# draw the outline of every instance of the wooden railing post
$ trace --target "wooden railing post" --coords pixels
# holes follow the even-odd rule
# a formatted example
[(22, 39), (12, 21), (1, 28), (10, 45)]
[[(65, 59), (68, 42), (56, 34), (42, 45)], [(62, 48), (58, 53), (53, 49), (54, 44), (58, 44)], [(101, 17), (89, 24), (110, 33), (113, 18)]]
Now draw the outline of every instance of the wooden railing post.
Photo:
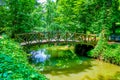
[(74, 32), (74, 38), (73, 36), (74, 39), (74, 43), (76, 40), (75, 41), (76, 37), (76, 32)]
[(87, 34), (84, 34), (84, 43), (88, 43), (87, 42), (86, 38), (87, 40)]
[(96, 36), (94, 36), (94, 42), (98, 41), (97, 40)]
[(60, 35), (58, 30), (57, 35), (57, 41), (59, 41)]
[(50, 32), (47, 32), (47, 37), (48, 41), (47, 39), (48, 43), (50, 42), (50, 38), (51, 34)]
[(68, 33), (67, 31), (66, 33), (66, 38), (65, 42), (67, 43)]
[(40, 41), (41, 37), (41, 33), (39, 32), (38, 32), (38, 41), (40, 44), (41, 39)]
[(88, 37), (88, 42), (90, 42), (90, 38), (89, 40), (90, 36), (89, 34)]

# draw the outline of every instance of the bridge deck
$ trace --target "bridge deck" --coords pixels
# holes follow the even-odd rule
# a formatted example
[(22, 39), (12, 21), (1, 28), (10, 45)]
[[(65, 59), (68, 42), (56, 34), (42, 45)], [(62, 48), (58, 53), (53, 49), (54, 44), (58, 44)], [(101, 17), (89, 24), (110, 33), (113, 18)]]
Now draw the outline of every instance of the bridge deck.
[(57, 43), (55, 42), (64, 43), (69, 43), (67, 42), (74, 43), (81, 43), (84, 44), (82, 43), (92, 45), (96, 45), (97, 41), (96, 36), (95, 34), (85, 35), (87, 34), (75, 33), (69, 33), (67, 32), (63, 34), (64, 33), (56, 32), (52, 33), (54, 32), (39, 32), (37, 33), (29, 33), (17, 34), (16, 36), (16, 40), (21, 43), (22, 46), (35, 44), (39, 44), (52, 43)]
[[(35, 44), (40, 44), (53, 43), (58, 43), (56, 42), (63, 43), (69, 43), (67, 42), (72, 43), (82, 43), (80, 44), (84, 43), (86, 43), (81, 41), (81, 42), (78, 40), (66, 40), (68, 41), (63, 40), (55, 41), (57, 40), (46, 41), (48, 40), (43, 40), (41, 41), (34, 41), (22, 42), (20, 43), (21, 45), (22, 46)], [(90, 42), (91, 45), (90, 41), (89, 43), (85, 42), (88, 44), (88, 46)], [(93, 45), (95, 45), (94, 42)]]

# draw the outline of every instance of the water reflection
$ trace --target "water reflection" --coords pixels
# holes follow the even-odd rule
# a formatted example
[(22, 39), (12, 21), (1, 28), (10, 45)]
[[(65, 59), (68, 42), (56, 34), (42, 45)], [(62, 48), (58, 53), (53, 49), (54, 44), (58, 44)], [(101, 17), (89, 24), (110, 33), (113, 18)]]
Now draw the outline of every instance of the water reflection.
[[(34, 62), (39, 63), (43, 63), (41, 64), (35, 65), (33, 64), (36, 69), (42, 73), (51, 80), (120, 80), (120, 67), (112, 64), (107, 63), (97, 60), (84, 57), (79, 57), (74, 54), (74, 52), (67, 48), (62, 46), (63, 47), (51, 47), (48, 49), (43, 49), (35, 51), (32, 51), (30, 54), (32, 55), (31, 58)], [(116, 75), (115, 76), (115, 77), (112, 76)], [(48, 54), (49, 52), (49, 56)]]
[[(66, 79), (71, 80), (120, 80), (120, 67), (115, 65), (103, 62), (98, 60), (90, 59), (81, 59), (83, 60), (82, 64), (75, 64), (75, 63), (71, 61), (71, 64), (68, 65), (72, 67), (61, 69), (57, 69), (57, 66), (55, 69), (54, 67), (50, 70), (48, 72), (48, 70), (41, 72), (45, 75), (51, 80), (68, 80)], [(64, 63), (65, 65), (68, 63)], [(51, 67), (50, 65), (49, 69)], [(114, 76), (115, 74), (115, 78)]]
[[(76, 56), (68, 49), (64, 50), (59, 50), (62, 48), (56, 49), (55, 50), (56, 46), (53, 50), (53, 46), (52, 48), (45, 50), (47, 49), (43, 49), (35, 51), (30, 52), (32, 61), (36, 62), (37, 63), (43, 63), (39, 65), (39, 64), (34, 66), (36, 69), (45, 75), (51, 80), (68, 80), (66, 79), (71, 80), (120, 80), (120, 76), (119, 78), (120, 72), (119, 74), (120, 70), (120, 67), (112, 64), (106, 63), (101, 61), (88, 58), (84, 57), (80, 57)], [(115, 74), (115, 78), (113, 77)], [(115, 73), (118, 72), (118, 74)], [(49, 56), (48, 54), (49, 52)]]
[(92, 58), (91, 60), (86, 58), (83, 59), (85, 60), (84, 63), (82, 57), (75, 57), (77, 58), (68, 59), (70, 58), (66, 59), (58, 59), (60, 58), (56, 59), (50, 59), (50, 62), (53, 62), (51, 64), (47, 64), (44, 66), (45, 68), (43, 72), (41, 73), (47, 74), (45, 73), (55, 75), (59, 75), (63, 74), (68, 75), (71, 73), (78, 73), (87, 69), (89, 69), (93, 66), (91, 64)]
[(30, 59), (31, 57), (32, 62), (37, 63), (43, 63), (49, 59), (50, 57), (50, 55), (46, 54), (46, 49), (40, 49), (42, 50), (34, 51), (30, 52), (31, 55)]

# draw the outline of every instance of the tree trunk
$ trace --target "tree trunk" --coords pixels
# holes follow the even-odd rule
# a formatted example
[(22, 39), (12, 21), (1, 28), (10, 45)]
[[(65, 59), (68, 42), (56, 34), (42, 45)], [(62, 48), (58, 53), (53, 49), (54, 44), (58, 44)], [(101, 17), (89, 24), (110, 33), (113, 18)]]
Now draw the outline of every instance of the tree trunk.
[(112, 34), (115, 34), (116, 32), (116, 30), (115, 25), (116, 27), (115, 23), (116, 22), (112, 23)]

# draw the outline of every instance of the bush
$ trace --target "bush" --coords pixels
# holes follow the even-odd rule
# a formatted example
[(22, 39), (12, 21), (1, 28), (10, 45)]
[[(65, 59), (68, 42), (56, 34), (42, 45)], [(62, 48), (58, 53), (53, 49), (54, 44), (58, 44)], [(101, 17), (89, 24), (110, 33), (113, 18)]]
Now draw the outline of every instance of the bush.
[(119, 65), (120, 65), (120, 45), (118, 44), (108, 44), (107, 40), (102, 37), (101, 37), (99, 41), (93, 50), (92, 50), (87, 54), (91, 57), (98, 58), (98, 59), (103, 60), (107, 62), (113, 63)]
[(100, 36), (99, 40), (100, 39), (94, 49), (89, 52), (88, 55), (91, 57), (97, 58), (101, 58), (103, 54), (101, 54), (105, 52), (105, 51), (108, 47), (107, 41), (103, 36)]
[(119, 44), (108, 44), (108, 42), (104, 36), (104, 33), (102, 33), (100, 37), (100, 39), (94, 49), (89, 52), (88, 55), (91, 57), (97, 58), (101, 60), (105, 60), (104, 61), (116, 64), (120, 65), (120, 50), (119, 52), (120, 48)]
[(20, 46), (12, 40), (11, 39), (3, 38), (4, 39), (0, 39), (0, 79), (7, 80), (15, 80), (13, 79), (22, 80), (46, 80), (47, 78), (43, 75), (38, 72), (31, 66), (30, 66), (28, 62), (26, 53), (22, 50)]
[[(119, 49), (120, 51), (120, 46), (115, 44), (111, 44), (113, 45), (109, 45), (108, 49), (106, 49), (106, 50), (103, 54), (104, 60), (108, 62), (113, 63), (119, 65), (120, 65), (120, 53)], [(112, 47), (115, 46), (117, 47)]]

